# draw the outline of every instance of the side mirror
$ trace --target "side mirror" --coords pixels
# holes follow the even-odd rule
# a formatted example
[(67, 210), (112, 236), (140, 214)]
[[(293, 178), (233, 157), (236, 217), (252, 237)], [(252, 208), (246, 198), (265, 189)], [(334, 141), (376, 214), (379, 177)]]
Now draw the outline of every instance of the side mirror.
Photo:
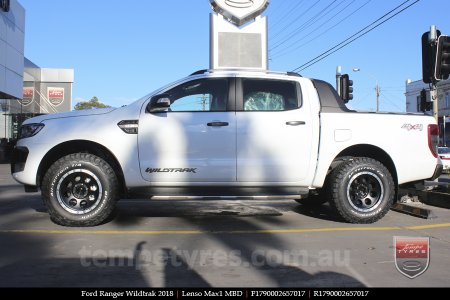
[(147, 107), (147, 112), (151, 113), (164, 112), (168, 110), (169, 107), (170, 109), (171, 102), (170, 98), (168, 94), (161, 94), (155, 96), (151, 98), (149, 105)]

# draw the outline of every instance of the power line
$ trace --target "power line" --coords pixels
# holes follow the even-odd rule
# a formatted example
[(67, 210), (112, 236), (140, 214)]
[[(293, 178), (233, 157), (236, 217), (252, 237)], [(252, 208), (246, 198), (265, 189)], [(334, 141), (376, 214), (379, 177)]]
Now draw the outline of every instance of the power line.
[(301, 71), (321, 61), (327, 57), (343, 48), (358, 39), (362, 37), (373, 30), (402, 12), (421, 0), (416, 0), (415, 2), (404, 8), (387, 19), (373, 27), (365, 32), (363, 31), (375, 24), (411, 0), (407, 0), (401, 4), (387, 13), (370, 24), (357, 32), (340, 43), (331, 48), (309, 61), (294, 70), (295, 71)]
[(404, 87), (403, 89), (398, 88), (400, 89), (392, 89), (383, 87), (384, 91), (397, 92), (403, 92), (405, 91)]
[(300, 0), (295, 6), (289, 7), (288, 6), (287, 13), (281, 16), (278, 21), (274, 23), (272, 27), (276, 27), (276, 26), (284, 21), (286, 21), (290, 15), (294, 12), (296, 11), (294, 10), (304, 2), (304, 0)]
[(288, 24), (284, 27), (272, 37), (272, 39), (276, 39), (281, 33), (282, 35), (283, 30), (287, 29), (289, 27), (293, 24), (303, 16), (308, 13), (311, 9), (315, 7), (321, 0), (318, 0), (314, 3), (301, 14), (298, 16), (296, 20), (294, 20)]
[[(318, 13), (317, 13), (291, 32), (284, 38), (273, 46), (271, 50), (273, 50), (284, 44), (290, 40), (291, 38), (310, 27), (315, 23), (313, 22), (320, 20), (337, 7), (331, 7), (339, 0), (334, 0), (333, 2), (328, 5), (324, 8), (320, 9)], [(340, 2), (338, 5), (341, 4)]]
[(400, 89), (404, 90), (404, 86), (384, 86), (385, 89)]
[[(343, 8), (325, 22), (314, 28), (311, 32), (299, 39), (298, 39), (285, 48), (280, 50), (278, 53), (273, 54), (272, 59), (280, 57), (290, 53), (303, 47), (307, 45), (327, 33), (331, 30), (340, 25), (365, 6), (373, 0), (367, 0), (364, 4), (360, 6), (349, 14), (344, 17), (336, 23), (318, 34), (316, 34), (316, 30), (323, 27), (326, 24), (332, 20), (356, 1), (357, 0), (353, 0)], [(293, 47), (298, 43), (306, 38), (315, 33), (315, 37), (304, 43), (290, 50), (289, 49)]]
[(373, 91), (372, 90), (374, 88), (370, 88), (372, 89), (363, 96), (364, 97), (360, 97), (360, 99), (362, 99), (371, 98), (368, 96), (373, 96)]
[(363, 31), (380, 21), (393, 12), (411, 0), (407, 0), (401, 4), (378, 19), (343, 41), (314, 58), (293, 70), (294, 72), (303, 70), (317, 63), (348, 45), (362, 37), (391, 19), (404, 11), (420, 1), (421, 0), (417, 0), (380, 23), (375, 26), (364, 32)]
[(380, 95), (385, 99), (383, 100), (385, 100), (391, 104), (391, 105), (396, 107), (396, 108), (400, 110), (404, 110), (404, 108), (399, 107), (399, 106), (388, 98), (383, 94)]
[[(338, 21), (333, 25), (332, 25), (326, 29), (319, 33), (315, 32), (320, 28), (321, 28), (326, 24), (332, 20), (341, 13), (346, 10), (349, 6), (353, 4), (356, 0), (354, 0), (348, 4), (325, 22), (321, 24), (312, 30), (306, 35), (296, 40), (290, 45), (285, 48), (280, 50), (279, 52), (274, 54), (275, 57), (280, 57), (299, 49), (307, 45), (322, 36), (349, 19), (353, 15), (360, 10), (370, 2), (373, 0), (367, 0), (364, 4), (360, 6), (355, 10)], [(293, 47), (301, 41), (311, 35), (314, 34), (314, 37), (308, 41), (294, 48)], [(288, 49), (293, 48), (292, 51)]]
[(335, 9), (341, 4), (345, 1), (346, 0), (344, 0), (339, 3), (335, 7), (331, 7), (339, 0), (334, 0), (334, 1), (308, 20), (294, 30), (289, 33), (288, 36), (283, 39), (277, 43), (272, 47), (270, 51), (272, 51), (281, 46), (287, 42), (291, 40), (291, 38), (310, 27), (316, 22), (323, 18)]
[(283, 8), (287, 2), (288, 1), (277, 1), (278, 5), (274, 7), (272, 3), (269, 5), (269, 9), (272, 9), (270, 13), (271, 13), (272, 17), (276, 16), (280, 12), (281, 12), (280, 8)]

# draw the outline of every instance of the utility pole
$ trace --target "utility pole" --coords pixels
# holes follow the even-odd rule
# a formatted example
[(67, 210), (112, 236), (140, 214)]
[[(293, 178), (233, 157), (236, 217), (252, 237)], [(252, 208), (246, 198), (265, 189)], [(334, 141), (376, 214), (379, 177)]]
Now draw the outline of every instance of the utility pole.
[(208, 96), (204, 95), (199, 97), (201, 101), (202, 109), (202, 111), (206, 111), (206, 103), (207, 97)]
[(379, 112), (379, 104), (380, 88), (378, 83), (378, 79), (376, 82), (376, 112)]
[[(372, 75), (366, 72), (365, 73), (366, 75), (372, 79), (376, 81), (375, 92), (376, 90), (376, 112), (379, 112), (380, 103), (379, 99), (381, 90), (380, 89), (379, 83), (377, 79)], [(362, 70), (359, 68), (353, 68), (353, 72), (359, 72)]]

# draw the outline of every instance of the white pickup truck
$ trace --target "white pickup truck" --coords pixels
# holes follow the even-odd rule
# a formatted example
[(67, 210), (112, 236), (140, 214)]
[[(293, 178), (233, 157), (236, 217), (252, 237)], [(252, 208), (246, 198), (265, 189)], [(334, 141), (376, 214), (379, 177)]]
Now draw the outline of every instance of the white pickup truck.
[(188, 77), (160, 89), (127, 106), (116, 109), (89, 110), (41, 116), (27, 120), (21, 128), (11, 167), (13, 177), (25, 186), (26, 191), (42, 190), (42, 196), (52, 220), (58, 224), (69, 226), (92, 226), (102, 223), (112, 214), (117, 200), (127, 197), (183, 196), (246, 197), (283, 197), (295, 199), (300, 202), (321, 204), (327, 201), (342, 219), (354, 223), (372, 223), (383, 217), (396, 199), (397, 187), (401, 184), (436, 178), (443, 168), (437, 155), (438, 127), (432, 117), (417, 114), (361, 113), (349, 110), (331, 85), (319, 80), (307, 79), (292, 73), (205, 70), (194, 73)]

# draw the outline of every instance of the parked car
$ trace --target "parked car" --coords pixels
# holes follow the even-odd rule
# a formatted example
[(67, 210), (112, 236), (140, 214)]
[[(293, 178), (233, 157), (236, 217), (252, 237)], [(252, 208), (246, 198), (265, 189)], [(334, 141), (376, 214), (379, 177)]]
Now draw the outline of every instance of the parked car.
[[(100, 224), (111, 215), (118, 199), (139, 195), (145, 198), (156, 196), (203, 196), (236, 197), (243, 196), (288, 197), (302, 201), (329, 202), (334, 211), (345, 220), (352, 223), (373, 223), (384, 216), (394, 202), (398, 185), (439, 177), (442, 169), (437, 152), (439, 129), (433, 117), (418, 114), (360, 113), (348, 109), (333, 87), (324, 81), (304, 78), (292, 73), (221, 70), (198, 71), (188, 77), (158, 90), (125, 107), (73, 112), (36, 117), (25, 121), (20, 130), (20, 137), (13, 155), (12, 168), (13, 177), (25, 186), (26, 191), (40, 190), (53, 222), (69, 226), (91, 226)], [(319, 196), (305, 199), (310, 194)], [(409, 152), (403, 149), (408, 144)]]
[(438, 153), (443, 165), (443, 172), (446, 173), (450, 173), (450, 148), (446, 147), (438, 147)]

